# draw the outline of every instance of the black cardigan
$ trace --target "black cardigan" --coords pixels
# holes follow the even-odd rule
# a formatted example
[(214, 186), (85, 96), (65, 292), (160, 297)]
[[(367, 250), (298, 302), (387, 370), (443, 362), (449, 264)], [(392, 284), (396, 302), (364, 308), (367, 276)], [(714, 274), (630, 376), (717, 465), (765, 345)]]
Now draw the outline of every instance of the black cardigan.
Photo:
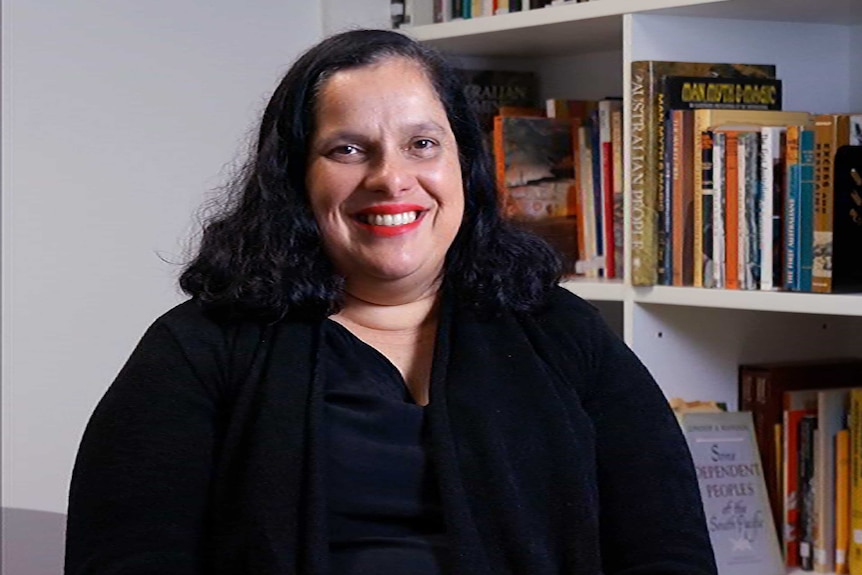
[[(443, 305), (433, 366), (429, 412), (434, 456), (457, 574), (469, 575), (708, 575), (716, 572), (691, 461), (683, 437), (662, 393), (633, 353), (609, 331), (592, 306), (559, 288), (544, 311), (534, 314), (505, 314), (494, 320), (480, 320), (468, 311)], [(168, 312), (151, 326), (94, 412), (83, 438), (72, 479), (67, 529), (66, 574), (181, 575), (324, 575), (327, 563), (327, 541), (317, 425), (321, 412), (323, 384), (315, 371), (320, 323), (283, 322), (272, 325), (216, 322), (191, 300)]]

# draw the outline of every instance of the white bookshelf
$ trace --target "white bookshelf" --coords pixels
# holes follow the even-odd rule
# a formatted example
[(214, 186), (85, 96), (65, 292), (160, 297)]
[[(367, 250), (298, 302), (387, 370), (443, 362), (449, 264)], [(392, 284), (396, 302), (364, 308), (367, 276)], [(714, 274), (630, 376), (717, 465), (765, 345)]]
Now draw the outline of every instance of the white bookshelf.
[[(820, 112), (862, 111), (862, 74), (858, 74), (862, 42), (862, 0), (594, 0), (589, 2), (439, 24), (417, 25), (407, 31), (416, 38), (477, 63), (538, 71), (542, 80), (543, 97), (588, 98), (622, 95), (625, 101), (626, 142), (629, 138), (629, 63), (639, 59), (774, 63), (784, 84), (784, 108)], [(761, 361), (859, 355), (862, 351), (862, 294), (838, 295), (668, 287), (634, 288), (628, 280), (596, 281), (565, 280), (564, 287), (596, 304), (656, 377), (667, 397), (724, 401), (734, 409), (737, 403), (737, 365)], [(629, 197), (626, 193), (626, 230), (628, 226)]]

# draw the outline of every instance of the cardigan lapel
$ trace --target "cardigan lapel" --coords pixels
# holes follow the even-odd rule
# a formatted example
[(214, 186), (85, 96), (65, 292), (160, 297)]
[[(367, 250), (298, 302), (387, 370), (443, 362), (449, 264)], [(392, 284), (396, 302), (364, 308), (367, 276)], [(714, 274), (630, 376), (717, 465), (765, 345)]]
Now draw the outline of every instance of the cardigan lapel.
[(432, 384), (432, 431), (443, 496), (459, 573), (529, 574), (593, 573), (592, 566), (582, 563), (584, 557), (595, 556), (597, 525), (597, 492), (593, 463), (595, 456), (591, 426), (568, 382), (562, 382), (556, 372), (540, 360), (518, 317), (508, 313), (484, 322), (469, 311), (446, 309), (446, 330), (440, 330)]

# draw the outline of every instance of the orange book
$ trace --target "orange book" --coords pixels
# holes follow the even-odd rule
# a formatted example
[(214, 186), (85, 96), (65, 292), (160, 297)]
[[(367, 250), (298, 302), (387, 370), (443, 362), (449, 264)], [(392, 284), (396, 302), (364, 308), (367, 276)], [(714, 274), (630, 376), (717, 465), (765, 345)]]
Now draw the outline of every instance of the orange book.
[(850, 531), (848, 555), (848, 565), (850, 575), (862, 575), (862, 389), (854, 388), (851, 392), (851, 401), (849, 422), (850, 436)]
[(849, 574), (847, 560), (850, 537), (850, 433), (848, 429), (843, 429), (836, 434), (835, 445), (835, 575), (845, 575)]
[(812, 271), (812, 292), (830, 293), (832, 289), (832, 261), (834, 194), (834, 159), (838, 148), (850, 143), (850, 132), (849, 115), (833, 114), (822, 114), (814, 117), (815, 143), (815, 177), (814, 226), (814, 255)]
[(739, 253), (738, 248), (739, 212), (737, 208), (739, 201), (738, 143), (739, 132), (734, 130), (726, 131), (725, 151), (725, 217), (725, 288), (730, 289), (739, 289), (738, 272)]

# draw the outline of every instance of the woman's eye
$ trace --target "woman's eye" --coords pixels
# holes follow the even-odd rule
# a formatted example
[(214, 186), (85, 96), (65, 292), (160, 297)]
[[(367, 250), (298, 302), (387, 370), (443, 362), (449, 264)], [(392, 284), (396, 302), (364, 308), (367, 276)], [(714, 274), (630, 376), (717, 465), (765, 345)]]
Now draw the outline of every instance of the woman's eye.
[(341, 156), (346, 156), (353, 155), (359, 152), (358, 148), (352, 145), (341, 145), (333, 148), (330, 152), (330, 154)]
[(428, 149), (433, 147), (437, 144), (432, 140), (423, 138), (418, 140), (414, 141), (413, 146), (414, 148), (422, 150)]

